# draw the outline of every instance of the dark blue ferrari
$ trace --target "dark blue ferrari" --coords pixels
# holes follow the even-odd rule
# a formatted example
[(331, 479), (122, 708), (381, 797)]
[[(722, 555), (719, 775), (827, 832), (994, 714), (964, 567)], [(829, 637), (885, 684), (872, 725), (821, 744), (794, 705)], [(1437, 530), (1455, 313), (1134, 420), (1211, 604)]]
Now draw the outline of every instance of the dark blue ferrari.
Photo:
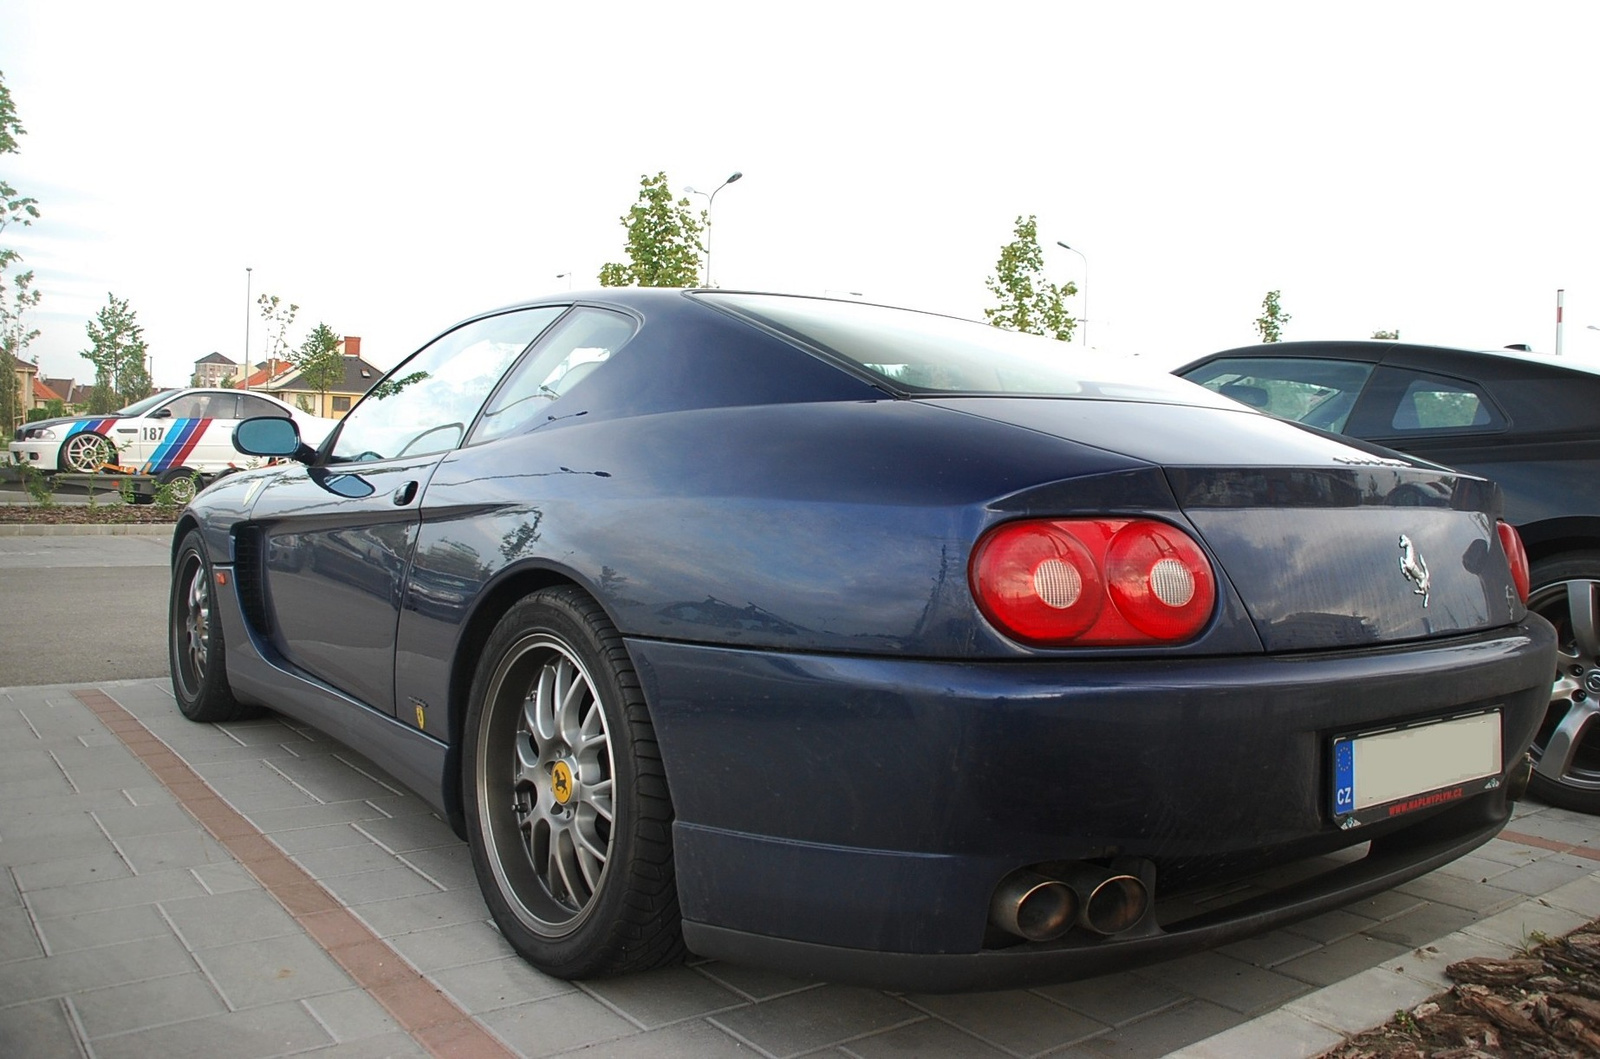
[(469, 318), (390, 371), (315, 451), (282, 419), (247, 420), (234, 433), (240, 451), (289, 461), (224, 478), (198, 495), (175, 530), (170, 629), (173, 690), (194, 721), (230, 720), (267, 706), (354, 745), (425, 796), (467, 840), (487, 904), (508, 941), (545, 972), (573, 978), (646, 969), (693, 953), (848, 981), (924, 991), (993, 988), (1085, 976), (1212, 946), (1347, 903), (1431, 870), (1495, 836), (1528, 777), (1527, 746), (1545, 712), (1556, 648), (1551, 626), (1527, 612), (1528, 564), (1493, 483), (1258, 413), (1182, 380), (1090, 362), (1067, 345), (940, 316), (854, 302), (738, 292), (627, 289), (550, 299)]

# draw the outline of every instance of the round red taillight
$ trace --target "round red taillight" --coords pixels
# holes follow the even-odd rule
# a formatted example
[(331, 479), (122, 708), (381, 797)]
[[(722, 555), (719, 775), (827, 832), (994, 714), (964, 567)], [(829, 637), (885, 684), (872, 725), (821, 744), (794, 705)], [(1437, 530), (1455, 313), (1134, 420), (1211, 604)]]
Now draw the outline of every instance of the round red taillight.
[(1512, 581), (1522, 602), (1526, 604), (1530, 594), (1531, 578), (1528, 558), (1525, 549), (1515, 528), (1504, 521), (1498, 521), (1497, 526), (1497, 533), (1509, 564)]
[(1140, 521), (1122, 528), (1112, 540), (1107, 556), (1107, 578), (1112, 600), (1129, 623), (1157, 640), (1183, 641), (1195, 635), (1209, 619), (1216, 595), (1210, 567), (1198, 545), (1176, 528), (1162, 523)]
[(1196, 542), (1176, 527), (1149, 519), (1024, 520), (995, 527), (980, 540), (970, 562), (969, 581), (981, 613), (1010, 638), (1036, 646), (1099, 646), (1181, 642), (1193, 638), (1205, 626), (1216, 604), (1216, 587), (1210, 564)]
[(1018, 639), (1035, 643), (1074, 638), (1088, 630), (1098, 617), (1106, 599), (1099, 565), (1086, 545), (1074, 535), (1050, 523), (1024, 522), (1003, 525), (985, 537), (974, 554), (973, 570), (982, 570), (983, 591), (976, 598), (987, 616)]

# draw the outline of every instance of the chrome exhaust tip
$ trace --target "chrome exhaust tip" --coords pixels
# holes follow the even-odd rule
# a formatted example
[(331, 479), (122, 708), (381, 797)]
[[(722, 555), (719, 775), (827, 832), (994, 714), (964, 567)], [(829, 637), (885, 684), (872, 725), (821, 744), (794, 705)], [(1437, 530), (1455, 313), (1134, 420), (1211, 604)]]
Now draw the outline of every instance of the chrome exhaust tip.
[(1078, 899), (1072, 888), (1060, 880), (1053, 879), (1022, 869), (1007, 876), (996, 890), (991, 902), (990, 920), (993, 925), (1006, 932), (1033, 942), (1053, 941), (1061, 937), (1073, 926), (1078, 914)]
[(1104, 936), (1114, 935), (1130, 928), (1143, 919), (1150, 906), (1149, 890), (1141, 879), (1134, 875), (1111, 871), (1091, 865), (1083, 865), (1067, 875), (1064, 880), (1076, 895), (1078, 908), (1077, 923), (1088, 931)]

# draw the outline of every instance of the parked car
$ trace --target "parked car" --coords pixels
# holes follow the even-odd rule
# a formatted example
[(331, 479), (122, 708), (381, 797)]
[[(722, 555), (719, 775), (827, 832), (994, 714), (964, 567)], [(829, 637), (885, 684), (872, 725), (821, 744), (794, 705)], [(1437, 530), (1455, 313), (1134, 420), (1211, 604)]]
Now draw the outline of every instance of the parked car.
[(1561, 644), (1549, 708), (1532, 745), (1537, 762), (1531, 788), (1544, 801), (1578, 811), (1600, 814), (1600, 558), (1600, 368), (1510, 351), (1477, 351), (1385, 341), (1331, 341), (1264, 344), (1223, 351), (1177, 369), (1176, 374), (1272, 414), (1372, 442), (1497, 481), (1504, 493), (1506, 519), (1516, 527), (1531, 559), (1531, 608), (1557, 626)]
[(548, 974), (575, 977), (646, 969), (691, 952), (840, 980), (923, 990), (995, 988), (1081, 976), (1214, 946), (1358, 899), (1428, 871), (1488, 841), (1506, 822), (1547, 697), (1555, 634), (1525, 609), (1526, 565), (1493, 483), (1279, 421), (1165, 374), (1103, 374), (1053, 341), (944, 317), (848, 301), (735, 292), (622, 289), (536, 302), (467, 319), (397, 366), (313, 452), (286, 419), (248, 419), (234, 431), (241, 452), (296, 461), (227, 477), (199, 496), (175, 527), (170, 616), (173, 691), (185, 716), (219, 722), (264, 705), (323, 728), (417, 789), (463, 834), (492, 917), (515, 948)]
[(74, 416), (31, 422), (19, 427), (8, 447), (12, 464), (29, 466), (48, 474), (59, 472), (94, 473), (108, 464), (133, 468), (138, 473), (182, 483), (183, 499), (192, 494), (193, 477), (219, 473), (244, 463), (232, 443), (232, 429), (243, 419), (271, 416), (292, 419), (303, 437), (314, 444), (326, 436), (336, 421), (310, 415), (266, 394), (226, 388), (189, 388), (158, 393), (105, 416)]

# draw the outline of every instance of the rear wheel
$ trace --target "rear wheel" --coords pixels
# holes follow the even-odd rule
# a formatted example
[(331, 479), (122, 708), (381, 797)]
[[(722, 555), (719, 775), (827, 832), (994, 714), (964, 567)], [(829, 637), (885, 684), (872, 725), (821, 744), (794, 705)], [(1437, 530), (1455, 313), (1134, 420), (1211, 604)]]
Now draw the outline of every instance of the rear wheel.
[(61, 445), (59, 460), (61, 470), (78, 473), (95, 473), (106, 464), (114, 462), (116, 451), (111, 441), (102, 435), (84, 432), (73, 435)]
[(200, 488), (199, 477), (195, 471), (185, 468), (176, 468), (165, 472), (158, 479), (159, 484), (167, 489), (167, 493), (173, 503), (179, 506), (186, 506), (194, 497)]
[(1600, 813), (1600, 720), (1600, 624), (1600, 551), (1557, 556), (1532, 563), (1529, 608), (1549, 620), (1558, 630), (1558, 653), (1550, 706), (1532, 745), (1536, 764), (1529, 790), (1552, 805), (1587, 813)]
[(464, 796), (474, 866), (484, 897), (502, 933), (525, 958), (547, 973), (570, 979), (643, 970), (678, 960), (683, 952), (670, 837), (673, 810), (649, 714), (622, 638), (595, 601), (572, 587), (539, 590), (514, 605), (499, 623), (482, 652), (466, 717)]
[(226, 675), (224, 640), (216, 606), (214, 579), (199, 531), (191, 531), (182, 541), (174, 566), (169, 598), (169, 659), (174, 696), (181, 712), (192, 721), (209, 723), (238, 720), (257, 714), (259, 709), (239, 703), (234, 697)]

